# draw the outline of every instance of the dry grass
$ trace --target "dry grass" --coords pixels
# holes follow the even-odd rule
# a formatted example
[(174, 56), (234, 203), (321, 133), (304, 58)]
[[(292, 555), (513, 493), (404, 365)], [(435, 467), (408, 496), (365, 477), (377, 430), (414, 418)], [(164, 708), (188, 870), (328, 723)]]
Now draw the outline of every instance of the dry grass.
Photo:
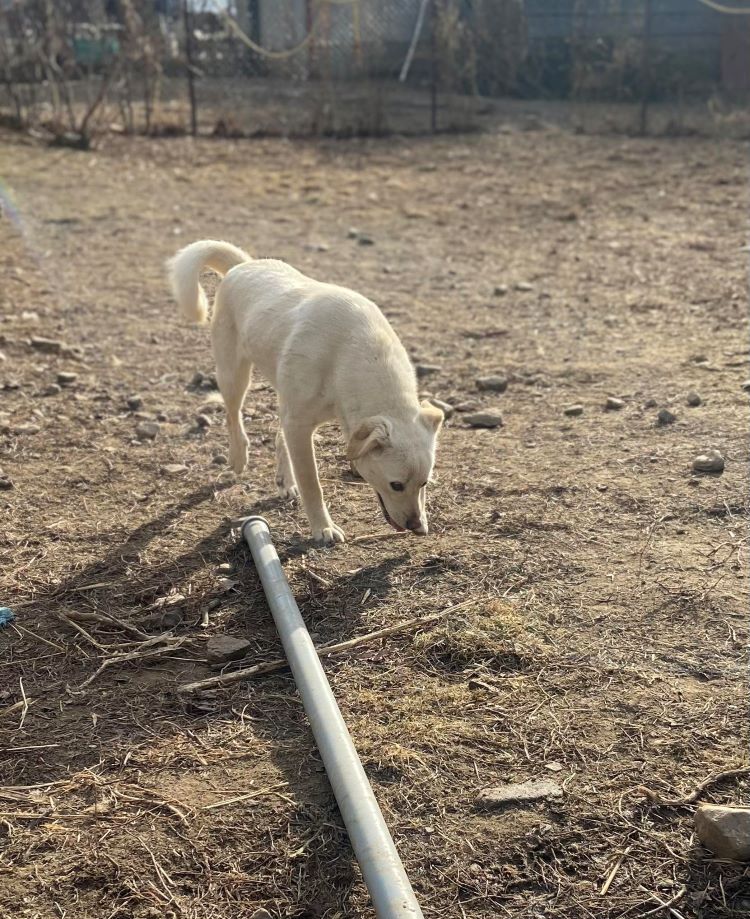
[[(643, 793), (678, 799), (711, 775), (747, 763), (746, 612), (746, 325), (744, 151), (730, 142), (630, 140), (543, 132), (425, 141), (313, 144), (117, 140), (95, 154), (48, 150), (0, 138), (0, 170), (16, 209), (0, 228), (0, 465), (16, 487), (0, 493), (0, 603), (14, 607), (18, 619), (1, 634), (0, 913), (24, 919), (248, 918), (260, 907), (296, 919), (372, 916), (289, 674), (272, 675), (185, 700), (177, 687), (210, 674), (203, 657), (208, 636), (223, 632), (250, 637), (253, 649), (240, 666), (277, 658), (280, 650), (251, 563), (230, 522), (251, 510), (267, 515), (293, 589), (317, 642), (338, 641), (467, 602), (453, 617), (332, 656), (325, 666), (427, 916), (729, 919), (750, 910), (748, 867), (712, 859), (691, 834), (693, 803), (668, 808)], [(181, 328), (163, 283), (162, 262), (179, 244), (205, 236), (226, 237), (255, 252), (283, 257), (316, 275), (354, 285), (380, 301), (415, 358), (442, 366), (424, 385), (441, 398), (503, 406), (506, 426), (494, 432), (468, 430), (458, 415), (445, 426), (430, 500), (432, 536), (423, 541), (385, 533), (369, 490), (348, 479), (336, 430), (320, 432), (321, 463), (332, 510), (352, 541), (330, 553), (308, 549), (301, 511), (272, 499), (275, 398), (259, 380), (246, 403), (252, 466), (240, 483), (212, 458), (227, 449), (220, 411), (199, 431), (193, 417), (211, 398), (190, 384), (195, 370), (211, 371), (206, 331)], [(495, 812), (476, 807), (479, 791), (500, 782), (552, 777), (565, 788), (561, 800)], [(128, 399), (137, 393), (163, 428), (155, 442), (140, 442)], [(746, 773), (707, 785), (702, 799), (734, 802), (750, 794)], [(692, 456), (709, 446), (720, 447), (728, 466), (719, 478), (691, 476)], [(497, 370), (511, 381), (502, 397), (476, 393), (474, 378)], [(77, 350), (52, 356), (29, 345), (31, 335), (62, 339)], [(61, 369), (79, 376), (57, 395), (42, 395)], [(663, 429), (653, 423), (660, 407), (670, 406), (679, 420)], [(374, 236), (367, 249), (346, 236), (350, 225)], [(622, 412), (603, 411), (608, 394), (626, 400)], [(586, 406), (580, 419), (562, 415), (572, 401)], [(684, 396), (694, 388), (704, 403), (688, 409)], [(176, 477), (163, 473), (170, 462), (188, 467)]]

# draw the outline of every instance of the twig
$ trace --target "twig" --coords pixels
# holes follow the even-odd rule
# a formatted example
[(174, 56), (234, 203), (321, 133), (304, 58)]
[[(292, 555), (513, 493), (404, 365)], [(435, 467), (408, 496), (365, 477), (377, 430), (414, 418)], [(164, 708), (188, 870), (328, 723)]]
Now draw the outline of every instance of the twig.
[(106, 653), (106, 648), (96, 640), (84, 629), (74, 621), (67, 615), (60, 613), (59, 618), (71, 626), (82, 635), (98, 650)]
[(11, 714), (15, 711), (20, 708), (27, 710), (31, 705), (35, 704), (36, 700), (25, 697), (24, 698), (0, 711), (0, 718)]
[(628, 846), (620, 855), (604, 882), (600, 891), (600, 896), (605, 896), (607, 893), (616, 875), (623, 863), (625, 859), (632, 849), (632, 846)]
[(273, 786), (250, 793), (232, 798), (219, 801), (203, 806), (201, 810), (212, 810), (262, 796), (268, 794), (273, 794), (277, 789), (288, 786), (289, 782), (282, 782)]
[(18, 728), (20, 730), (23, 726), (29, 707), (29, 703), (23, 685), (23, 680), (19, 676), (19, 685), (22, 698), (22, 708), (21, 717)]
[[(324, 657), (343, 652), (367, 643), (398, 633), (432, 625), (454, 612), (476, 601), (472, 598), (438, 613), (418, 617), (338, 643), (326, 645), (316, 648), (318, 655)], [(285, 658), (262, 663), (246, 668), (180, 686), (177, 691), (180, 695), (199, 692), (218, 687), (227, 686), (250, 679), (254, 677), (286, 669), (289, 665)]]
[(639, 885), (639, 889), (647, 894), (652, 899), (659, 903), (659, 906), (643, 914), (643, 919), (658, 912), (662, 909), (667, 909), (669, 913), (677, 919), (685, 919), (684, 915), (675, 909), (672, 908), (672, 904), (676, 903), (686, 894), (686, 888), (682, 887), (670, 900), (665, 901), (642, 885)]
[(401, 532), (395, 531), (388, 532), (378, 533), (360, 536), (349, 540), (349, 544), (355, 544), (370, 541), (380, 540), (394, 538), (403, 538), (409, 535), (408, 531)]
[(120, 654), (107, 658), (101, 663), (100, 667), (79, 686), (77, 691), (81, 691), (89, 685), (106, 669), (114, 664), (123, 663), (135, 660), (148, 658), (171, 652), (181, 647), (184, 643), (184, 639), (177, 639), (173, 643), (161, 648), (157, 648), (146, 651), (136, 651)]
[[(85, 621), (97, 622), (101, 624), (115, 625), (123, 631), (127, 632), (142, 640), (150, 637), (143, 631), (127, 622), (122, 621), (111, 615), (89, 611), (83, 612), (73, 611), (69, 610), (65, 615), (71, 619), (78, 619)], [(94, 588), (102, 585), (90, 585)]]
[(750, 775), (750, 766), (730, 769), (710, 776), (696, 786), (692, 792), (682, 798), (668, 799), (662, 798), (657, 792), (643, 786), (638, 786), (633, 790), (641, 793), (658, 806), (667, 807), (679, 807), (688, 805), (695, 802), (709, 787), (723, 780), (744, 775)]

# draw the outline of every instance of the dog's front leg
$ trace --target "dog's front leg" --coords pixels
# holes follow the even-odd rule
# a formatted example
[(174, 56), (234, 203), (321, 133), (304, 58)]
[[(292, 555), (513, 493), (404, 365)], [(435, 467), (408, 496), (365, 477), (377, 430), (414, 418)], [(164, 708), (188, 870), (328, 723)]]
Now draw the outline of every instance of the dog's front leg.
[(324, 500), (317, 471), (313, 440), (313, 429), (308, 426), (284, 421), (282, 426), (285, 440), (294, 471), (303, 505), (310, 524), (314, 541), (321, 545), (332, 545), (337, 542), (343, 542), (345, 538), (343, 531), (332, 522)]

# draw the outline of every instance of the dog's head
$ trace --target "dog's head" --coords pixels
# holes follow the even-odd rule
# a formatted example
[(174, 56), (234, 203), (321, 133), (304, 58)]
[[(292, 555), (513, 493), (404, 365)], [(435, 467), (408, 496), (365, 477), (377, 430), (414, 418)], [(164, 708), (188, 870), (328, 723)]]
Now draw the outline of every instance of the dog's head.
[(436, 437), (444, 418), (443, 413), (429, 402), (423, 402), (415, 417), (407, 421), (380, 415), (365, 419), (353, 433), (348, 446), (348, 457), (359, 473), (375, 490), (386, 520), (398, 531), (407, 529), (418, 535), (427, 535), (428, 525), (425, 507), (425, 491), (434, 463)]

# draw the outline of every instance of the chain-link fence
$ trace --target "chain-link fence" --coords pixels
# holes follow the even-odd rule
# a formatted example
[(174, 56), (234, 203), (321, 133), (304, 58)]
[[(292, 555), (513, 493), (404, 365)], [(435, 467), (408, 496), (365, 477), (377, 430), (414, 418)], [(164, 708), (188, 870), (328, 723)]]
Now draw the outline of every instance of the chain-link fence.
[(750, 0), (451, 0), (25, 0), (0, 0), (0, 110), (5, 121), (85, 145), (97, 129), (158, 134), (194, 131), (219, 135), (298, 134), (364, 135), (476, 129), (517, 105), (531, 111), (532, 99), (559, 117), (581, 121), (597, 111), (629, 130), (689, 129), (693, 116), (716, 125), (736, 124), (744, 132), (745, 101), (750, 93)]

